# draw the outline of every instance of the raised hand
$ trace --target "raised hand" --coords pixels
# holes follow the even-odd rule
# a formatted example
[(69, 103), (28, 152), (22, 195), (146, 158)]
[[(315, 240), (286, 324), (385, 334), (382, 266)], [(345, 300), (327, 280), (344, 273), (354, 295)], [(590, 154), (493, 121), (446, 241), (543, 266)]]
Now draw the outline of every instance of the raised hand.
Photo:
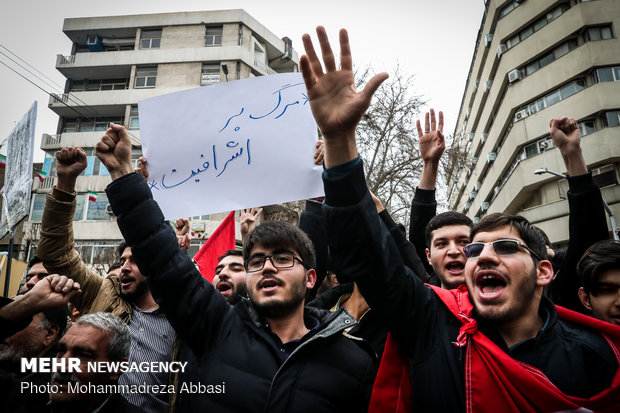
[(190, 227), (190, 225), (189, 218), (181, 218), (176, 220), (174, 226), (175, 232), (177, 236), (181, 236), (189, 233)]
[(572, 176), (581, 175), (587, 173), (587, 166), (583, 157), (580, 145), (580, 134), (578, 124), (574, 119), (565, 117), (555, 118), (550, 121), (550, 134), (555, 144), (561, 153), (569, 175)]
[(254, 207), (250, 209), (243, 209), (240, 218), (240, 229), (242, 240), (243, 242), (247, 236), (255, 227), (257, 218), (259, 217), (263, 210), (263, 208), (259, 208), (257, 211)]
[(336, 70), (336, 62), (324, 28), (320, 25), (316, 30), (321, 49), (325, 72), (315, 51), (309, 35), (305, 33), (302, 38), (306, 54), (300, 58), (300, 65), (307, 91), (312, 113), (325, 139), (325, 167), (330, 168), (354, 159), (357, 155), (357, 149), (355, 139), (355, 129), (369, 105), (373, 95), (382, 82), (388, 78), (387, 72), (374, 75), (361, 92), (356, 92), (352, 67), (352, 60), (347, 31), (340, 29), (340, 52), (341, 70)]
[(422, 130), (420, 119), (416, 121), (417, 130), (419, 138), (419, 142), (420, 154), (424, 163), (419, 185), (417, 186), (422, 189), (435, 189), (440, 158), (443, 154), (445, 150), (445, 139), (443, 133), (443, 127), (444, 121), (443, 116), (443, 112), (439, 110), (438, 123), (437, 123), (434, 108), (425, 114), (425, 121), (424, 130)]
[(147, 162), (147, 159), (143, 156), (141, 156), (138, 161), (137, 167), (135, 170), (135, 172), (139, 173), (143, 176), (145, 180), (149, 180), (148, 179), (149, 174), (146, 166)]
[(87, 167), (87, 158), (85, 153), (80, 147), (66, 147), (56, 152), (56, 172), (58, 179), (57, 184), (57, 188), (70, 193), (74, 192), (77, 178)]
[(131, 142), (126, 130), (123, 126), (111, 123), (109, 128), (99, 142), (95, 146), (95, 151), (96, 155), (106, 167), (110, 173), (112, 180), (116, 180), (122, 176), (134, 172), (131, 162)]

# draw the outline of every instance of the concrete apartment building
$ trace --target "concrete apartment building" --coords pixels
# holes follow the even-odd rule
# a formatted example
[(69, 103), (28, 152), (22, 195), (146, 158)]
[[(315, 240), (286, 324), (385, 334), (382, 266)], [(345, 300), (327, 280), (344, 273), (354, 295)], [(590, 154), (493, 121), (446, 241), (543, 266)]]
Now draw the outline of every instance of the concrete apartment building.
[[(111, 180), (108, 172), (94, 154), (94, 147), (111, 122), (122, 124), (129, 129), (134, 145), (133, 159), (136, 163), (141, 154), (141, 144), (137, 102), (157, 95), (244, 78), (278, 73), (298, 71), (298, 57), (289, 38), (280, 39), (243, 10), (209, 11), (79, 18), (64, 19), (63, 31), (73, 44), (70, 54), (57, 56), (56, 67), (67, 79), (64, 94), (50, 97), (49, 108), (59, 115), (58, 129), (52, 134), (44, 134), (41, 145), (45, 155), (44, 169), (49, 175), (42, 183), (35, 179), (33, 186), (33, 199), (29, 221), (26, 225), (23, 249), (30, 257), (36, 247), (45, 197), (55, 184), (55, 152), (62, 147), (81, 146), (88, 154), (88, 168), (77, 181), (77, 208), (74, 220), (75, 240), (84, 260), (91, 265), (108, 264), (113, 256), (114, 247), (122, 238), (108, 204), (105, 189)], [(201, 244), (227, 214), (193, 217), (194, 244), (191, 252), (196, 252)], [(89, 191), (96, 194), (96, 201), (89, 201)]]
[(489, 212), (504, 212), (523, 215), (544, 230), (557, 246), (568, 241), (568, 204), (566, 200), (567, 181), (561, 177), (535, 170), (543, 168), (564, 174), (566, 170), (558, 149), (554, 146), (549, 134), (549, 120), (555, 117), (568, 116), (578, 121), (582, 137), (581, 144), (585, 159), (607, 203), (616, 216), (620, 214), (620, 186), (617, 181), (620, 164), (620, 6), (620, 0), (488, 0), (479, 33), (454, 134), (454, 144), (468, 154), (465, 164), (453, 169), (447, 178), (449, 208), (464, 213), (476, 221)]

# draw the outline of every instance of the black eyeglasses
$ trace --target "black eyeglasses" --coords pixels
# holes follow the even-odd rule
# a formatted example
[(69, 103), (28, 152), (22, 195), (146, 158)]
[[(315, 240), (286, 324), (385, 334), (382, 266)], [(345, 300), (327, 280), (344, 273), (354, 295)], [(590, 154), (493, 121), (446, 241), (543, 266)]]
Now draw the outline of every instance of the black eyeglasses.
[(496, 253), (501, 256), (516, 254), (519, 250), (519, 246), (520, 246), (527, 250), (532, 255), (539, 260), (541, 260), (540, 256), (525, 244), (517, 240), (511, 239), (502, 239), (492, 242), (485, 243), (481, 242), (477, 242), (471, 243), (464, 247), (464, 253), (467, 258), (478, 258), (486, 245), (492, 245)]
[(269, 255), (255, 256), (250, 258), (246, 264), (246, 270), (248, 273), (255, 272), (262, 270), (264, 267), (266, 260), (269, 259), (275, 268), (280, 269), (290, 268), (294, 266), (296, 259), (302, 266), (306, 267), (303, 261), (291, 253), (283, 252), (285, 253), (281, 253)]

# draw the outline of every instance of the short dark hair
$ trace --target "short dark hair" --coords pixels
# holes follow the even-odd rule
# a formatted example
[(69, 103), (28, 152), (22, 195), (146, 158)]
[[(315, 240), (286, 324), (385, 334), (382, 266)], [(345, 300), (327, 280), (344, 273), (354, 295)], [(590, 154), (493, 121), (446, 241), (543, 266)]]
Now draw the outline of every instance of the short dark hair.
[(119, 261), (116, 261), (110, 265), (108, 272), (110, 272), (114, 270), (122, 267), (122, 266)]
[(620, 242), (615, 240), (604, 240), (596, 243), (588, 248), (580, 260), (577, 265), (577, 272), (581, 279), (584, 289), (587, 294), (597, 295), (597, 285), (598, 277), (608, 270), (616, 269), (620, 269)]
[(308, 236), (299, 228), (291, 224), (280, 221), (265, 222), (258, 226), (248, 235), (243, 244), (243, 253), (244, 261), (248, 261), (251, 251), (257, 244), (267, 248), (281, 248), (292, 249), (298, 253), (306, 268), (315, 270), (316, 262), (314, 247)]
[(426, 226), (425, 231), (425, 238), (427, 247), (430, 247), (431, 240), (433, 231), (440, 228), (445, 226), (456, 225), (465, 225), (471, 228), (474, 225), (471, 219), (465, 215), (461, 213), (453, 211), (446, 211), (448, 212), (441, 213), (437, 215), (430, 220)]
[(124, 251), (129, 245), (124, 240), (118, 245), (116, 250), (119, 257), (121, 257)]
[(226, 251), (223, 254), (218, 257), (218, 262), (219, 262), (228, 256), (238, 256), (243, 257), (243, 252), (240, 250), (234, 249), (230, 249)]
[[(470, 236), (472, 240), (477, 233), (485, 231), (491, 231), (500, 227), (509, 226), (516, 229), (520, 237), (528, 247), (534, 251), (541, 259), (546, 260), (547, 258), (546, 244), (540, 230), (535, 228), (527, 219), (521, 216), (505, 214), (506, 213), (494, 213), (486, 216), (476, 224), (472, 228)], [(538, 258), (532, 255), (532, 259), (537, 262)]]
[(43, 312), (44, 317), (38, 328), (43, 328), (48, 326), (49, 324), (53, 324), (58, 326), (59, 332), (57, 336), (54, 341), (54, 344), (60, 340), (64, 334), (67, 324), (67, 319), (69, 315), (68, 307), (65, 303), (61, 305), (47, 310)]
[(42, 259), (35, 255), (29, 261), (27, 265), (27, 268), (28, 270), (38, 263), (42, 263)]

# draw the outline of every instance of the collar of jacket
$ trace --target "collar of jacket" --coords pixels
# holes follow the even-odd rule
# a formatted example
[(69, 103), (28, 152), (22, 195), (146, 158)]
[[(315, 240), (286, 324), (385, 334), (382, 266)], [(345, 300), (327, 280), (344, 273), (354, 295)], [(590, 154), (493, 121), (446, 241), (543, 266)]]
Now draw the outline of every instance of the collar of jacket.
[[(357, 324), (356, 319), (343, 308), (335, 312), (331, 312), (313, 307), (306, 306), (304, 309), (304, 317), (309, 316), (316, 318), (320, 321), (319, 331), (309, 340), (313, 340), (319, 337), (327, 337), (340, 332)], [(256, 328), (261, 328), (264, 323), (263, 319), (252, 304), (249, 299), (243, 298), (237, 305), (245, 308), (250, 319)]]

